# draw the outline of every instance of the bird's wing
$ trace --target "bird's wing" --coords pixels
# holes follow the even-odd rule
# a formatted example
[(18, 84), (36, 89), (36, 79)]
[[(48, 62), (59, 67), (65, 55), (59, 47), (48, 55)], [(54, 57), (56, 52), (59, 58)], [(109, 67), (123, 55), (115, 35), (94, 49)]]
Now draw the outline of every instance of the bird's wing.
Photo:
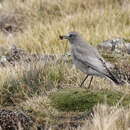
[(73, 52), (73, 56), (83, 64), (90, 67), (91, 68), (96, 71), (104, 75), (107, 75), (108, 74), (106, 69), (104, 65), (106, 63), (103, 63), (104, 61), (102, 57), (101, 57), (97, 51), (93, 52), (92, 53), (93, 49), (91, 52), (91, 50), (89, 51), (85, 49), (87, 48), (81, 48), (83, 49), (79, 48), (76, 48)]

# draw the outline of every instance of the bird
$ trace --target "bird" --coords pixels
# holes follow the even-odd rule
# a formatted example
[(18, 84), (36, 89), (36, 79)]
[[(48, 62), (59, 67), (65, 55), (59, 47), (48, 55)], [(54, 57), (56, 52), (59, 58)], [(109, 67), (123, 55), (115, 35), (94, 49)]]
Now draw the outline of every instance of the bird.
[(66, 35), (60, 35), (59, 37), (61, 40), (66, 39), (68, 40), (71, 45), (71, 52), (73, 64), (81, 71), (86, 74), (86, 75), (83, 81), (81, 82), (80, 87), (82, 87), (82, 86), (88, 77), (91, 76), (90, 82), (89, 83), (88, 88), (90, 88), (93, 78), (93, 76), (106, 77), (113, 81), (113, 82), (118, 85), (122, 85), (125, 83), (119, 79), (111, 72), (111, 67), (112, 69), (113, 65), (105, 61), (103, 58), (99, 53), (97, 49), (93, 46), (86, 42), (78, 32), (70, 32)]

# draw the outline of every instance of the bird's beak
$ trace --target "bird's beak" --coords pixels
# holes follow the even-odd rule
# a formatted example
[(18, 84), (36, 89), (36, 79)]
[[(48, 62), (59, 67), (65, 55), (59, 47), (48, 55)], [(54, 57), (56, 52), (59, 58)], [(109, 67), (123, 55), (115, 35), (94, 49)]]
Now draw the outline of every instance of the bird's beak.
[(60, 35), (59, 37), (61, 40), (66, 39), (70, 38), (69, 37), (69, 35)]

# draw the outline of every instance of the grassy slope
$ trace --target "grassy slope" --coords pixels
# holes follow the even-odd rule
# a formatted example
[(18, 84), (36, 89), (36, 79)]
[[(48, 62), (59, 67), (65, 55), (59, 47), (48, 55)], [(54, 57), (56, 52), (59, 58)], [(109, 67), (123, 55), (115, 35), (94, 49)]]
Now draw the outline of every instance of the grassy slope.
[[(23, 31), (15, 33), (14, 35), (10, 37), (0, 33), (0, 44), (5, 44), (5, 46), (9, 46), (10, 44), (14, 43), (23, 48), (31, 52), (42, 53), (64, 53), (69, 50), (68, 45), (66, 41), (60, 41), (58, 37), (60, 34), (64, 34), (70, 31), (77, 31), (81, 33), (84, 37), (87, 40), (94, 45), (104, 40), (109, 39), (113, 37), (123, 37), (129, 39), (130, 33), (130, 2), (127, 0), (52, 0), (24, 0), (24, 2), (21, 0), (3, 0), (0, 10), (4, 13), (8, 13), (12, 12), (18, 16), (18, 17), (22, 17), (20, 25), (21, 24)], [(69, 65), (65, 64), (53, 65), (45, 66), (40, 63), (34, 63), (32, 68), (26, 66), (17, 66), (13, 69), (9, 67), (5, 69), (0, 69), (0, 91), (1, 89), (0, 106), (2, 107), (11, 106), (10, 102), (16, 105), (17, 110), (19, 107), (28, 110), (32, 110), (34, 116), (37, 116), (37, 122), (41, 122), (47, 115), (51, 116), (50, 111), (55, 115), (57, 111), (49, 105), (49, 101), (47, 94), (51, 93), (59, 88), (78, 87), (78, 85), (83, 78), (83, 74), (74, 68)], [(98, 124), (99, 130), (109, 130), (107, 129), (119, 130), (123, 127), (127, 128), (127, 124), (122, 122), (121, 126), (118, 125), (123, 117), (129, 115), (129, 109), (127, 110), (115, 108), (110, 108), (107, 106), (101, 108), (99, 107), (93, 111), (96, 113), (92, 120), (92, 123), (89, 119), (86, 123), (87, 125), (80, 129), (85, 130), (88, 126), (90, 130), (96, 130)], [(105, 81), (99, 78), (95, 78), (92, 86), (94, 91), (104, 88), (113, 90), (115, 89), (124, 93), (129, 93), (130, 91), (129, 87), (124, 86), (124, 88), (113, 85), (109, 81)], [(120, 118), (114, 120), (113, 118), (113, 114), (108, 114), (109, 109), (115, 111), (115, 116)], [(104, 118), (108, 115), (108, 120), (113, 119), (111, 123), (106, 123)], [(104, 113), (101, 115), (100, 108)], [(103, 115), (103, 119), (101, 122), (100, 119)], [(120, 114), (120, 111), (123, 111), (123, 114)], [(120, 128), (116, 127), (119, 126)]]

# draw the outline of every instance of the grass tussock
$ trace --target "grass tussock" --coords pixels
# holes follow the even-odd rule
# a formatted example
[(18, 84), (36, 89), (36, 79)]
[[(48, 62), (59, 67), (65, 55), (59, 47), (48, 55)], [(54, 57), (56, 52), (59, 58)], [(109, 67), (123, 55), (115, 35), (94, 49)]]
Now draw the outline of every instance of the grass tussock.
[[(1, 95), (0, 97), (1, 105), (11, 105), (16, 104), (28, 98), (28, 97), (32, 97), (35, 95), (39, 95), (43, 94), (45, 95), (47, 94), (46, 91), (49, 92), (50, 90), (67, 87), (67, 84), (64, 83), (68, 82), (68, 88), (70, 84), (74, 84), (77, 79), (78, 82), (78, 75), (76, 71), (72, 69), (67, 69), (72, 66), (70, 65), (64, 65), (63, 63), (59, 64), (45, 64), (41, 62), (34, 62), (29, 64), (27, 63), (23, 63), (20, 65), (18, 64), (14, 67), (10, 66), (5, 68), (1, 68), (0, 71), (1, 71), (0, 78), (1, 80), (0, 85)], [(74, 74), (73, 76), (71, 75), (69, 76), (70, 71)], [(68, 76), (66, 79), (65, 77), (68, 75)]]
[(127, 109), (114, 107), (110, 107), (106, 105), (98, 105), (94, 108), (94, 112), (92, 116), (92, 119), (88, 120), (86, 120), (86, 124), (85, 125), (81, 130), (87, 130), (85, 129), (94, 130), (110, 130), (108, 129), (115, 130), (124, 130), (122, 129), (126, 130), (129, 129), (129, 125), (130, 111)]
[(48, 123), (46, 122), (50, 123), (52, 123), (50, 122), (54, 119), (52, 117), (57, 114), (58, 114), (58, 111), (52, 107), (50, 105), (50, 101), (48, 97), (46, 96), (32, 96), (34, 97), (30, 98), (26, 101), (20, 104), (19, 107), (25, 111), (29, 112), (28, 113), (34, 120), (36, 124), (40, 124), (42, 125)]

